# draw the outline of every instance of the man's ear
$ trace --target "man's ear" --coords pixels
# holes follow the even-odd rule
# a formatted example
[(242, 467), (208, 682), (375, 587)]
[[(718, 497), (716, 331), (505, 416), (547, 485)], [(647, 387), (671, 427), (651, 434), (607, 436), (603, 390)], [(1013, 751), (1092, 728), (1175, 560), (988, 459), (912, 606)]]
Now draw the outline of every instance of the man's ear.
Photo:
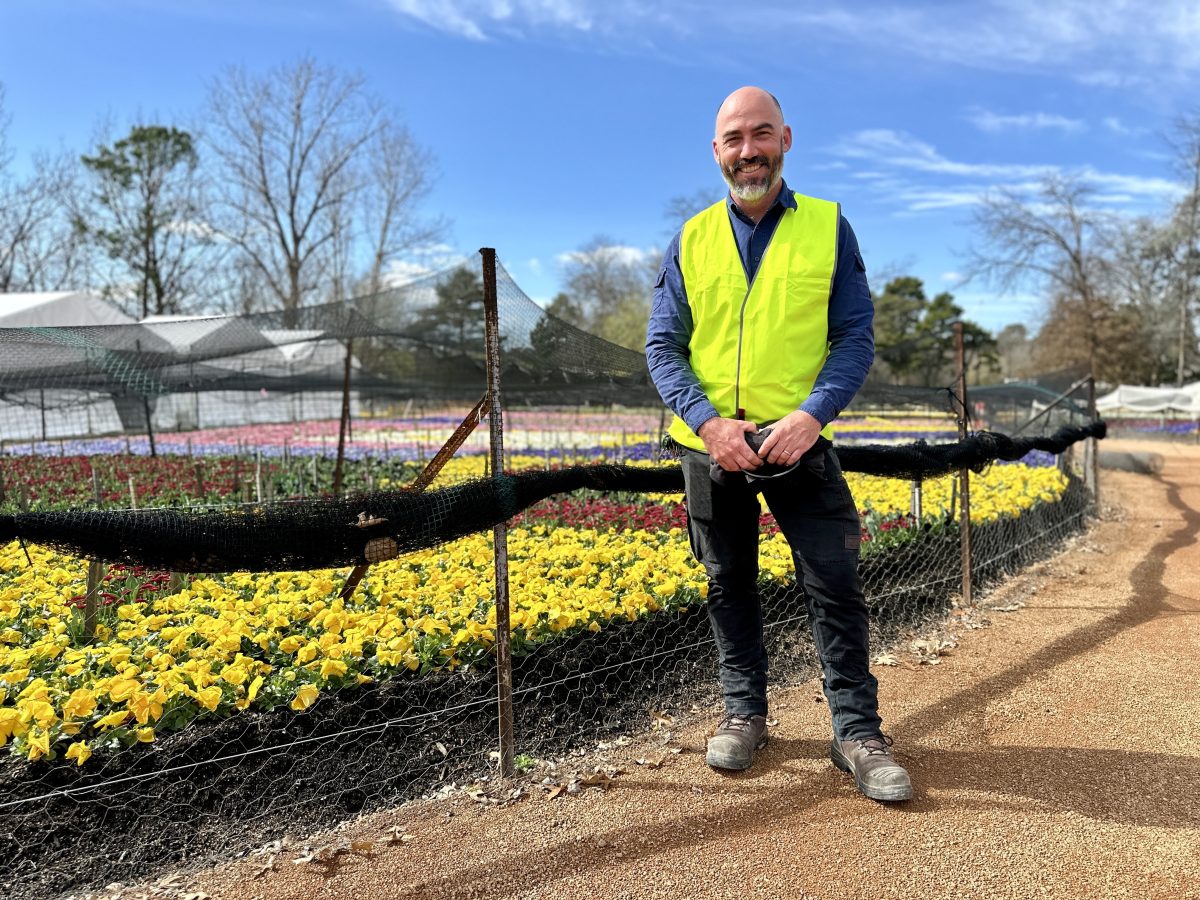
[(712, 142), (712, 149), (714, 159), (719, 165), (721, 161), (718, 149), (718, 141), (714, 138)]
[(782, 133), (782, 148), (785, 153), (790, 150), (792, 146), (792, 132), (790, 126), (784, 125)]

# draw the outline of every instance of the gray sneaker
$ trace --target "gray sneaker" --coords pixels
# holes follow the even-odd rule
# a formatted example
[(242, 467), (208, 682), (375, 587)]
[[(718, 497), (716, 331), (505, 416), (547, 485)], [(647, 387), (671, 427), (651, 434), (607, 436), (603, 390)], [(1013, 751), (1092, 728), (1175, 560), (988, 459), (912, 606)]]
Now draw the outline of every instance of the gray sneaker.
[(912, 786), (908, 772), (896, 762), (891, 752), (892, 739), (881, 735), (845, 740), (832, 740), (831, 759), (836, 767), (852, 775), (859, 790), (869, 798), (880, 801), (902, 801), (912, 798)]
[(713, 768), (733, 770), (743, 770), (751, 767), (754, 752), (766, 746), (768, 741), (766, 717), (759, 715), (745, 716), (733, 714), (726, 717), (718, 726), (716, 731), (709, 739), (707, 745), (706, 763)]

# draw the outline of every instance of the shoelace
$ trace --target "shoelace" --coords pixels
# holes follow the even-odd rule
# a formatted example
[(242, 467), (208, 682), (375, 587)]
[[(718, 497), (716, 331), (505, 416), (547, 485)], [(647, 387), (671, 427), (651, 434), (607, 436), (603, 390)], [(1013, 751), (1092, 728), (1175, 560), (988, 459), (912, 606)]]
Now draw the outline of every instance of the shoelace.
[(886, 755), (890, 755), (890, 748), (893, 743), (893, 739), (885, 735), (882, 735), (874, 737), (854, 739), (861, 749), (865, 750), (869, 756), (877, 754)]
[(732, 715), (725, 718), (721, 723), (717, 730), (746, 730), (751, 726), (751, 722), (750, 718), (737, 715)]

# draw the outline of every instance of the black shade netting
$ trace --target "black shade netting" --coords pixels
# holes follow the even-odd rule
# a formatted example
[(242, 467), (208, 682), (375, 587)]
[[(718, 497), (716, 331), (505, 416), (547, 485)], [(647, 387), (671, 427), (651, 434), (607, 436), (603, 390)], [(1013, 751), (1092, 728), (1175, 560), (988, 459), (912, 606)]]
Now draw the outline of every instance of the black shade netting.
[(76, 510), (36, 512), (0, 517), (0, 542), (18, 538), (82, 556), (186, 572), (283, 571), (366, 564), (418, 549), (431, 547), (492, 527), (553, 494), (583, 489), (641, 492), (676, 491), (683, 485), (678, 469), (596, 465), (485, 478), (430, 492), (400, 491), (375, 492), (337, 498), (206, 509)]
[[(374, 563), (414, 550), (435, 546), (492, 527), (553, 494), (583, 489), (632, 492), (680, 492), (684, 485), (679, 467), (654, 468), (613, 465), (596, 465), (514, 474), (476, 480), (432, 492), (386, 491), (336, 498), (205, 509), (79, 510), (36, 512), (0, 517), (0, 542), (18, 538), (87, 557), (186, 572), (283, 571)], [(979, 471), (995, 460), (1016, 460), (1035, 449), (1059, 454), (1080, 439), (1105, 436), (1104, 421), (1060, 429), (1052, 435), (1016, 438), (986, 431), (954, 444), (844, 447), (837, 451), (843, 470), (913, 479), (935, 477), (966, 468)]]
[(1106, 422), (1099, 420), (1083, 426), (1065, 426), (1048, 435), (1013, 437), (985, 430), (955, 443), (931, 444), (921, 441), (902, 446), (868, 445), (837, 448), (838, 459), (844, 470), (880, 476), (917, 480), (939, 476), (964, 469), (980, 472), (994, 461), (1018, 461), (1035, 449), (1059, 455), (1073, 444), (1088, 438), (1105, 438)]

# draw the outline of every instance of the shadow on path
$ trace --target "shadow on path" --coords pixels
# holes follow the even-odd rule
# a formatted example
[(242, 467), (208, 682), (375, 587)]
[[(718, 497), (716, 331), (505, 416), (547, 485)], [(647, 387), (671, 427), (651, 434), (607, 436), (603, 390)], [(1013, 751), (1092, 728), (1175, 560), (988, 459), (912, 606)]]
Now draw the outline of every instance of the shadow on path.
[[(975, 805), (1012, 810), (1014, 816), (1029, 808), (1029, 802), (1124, 825), (1181, 828), (1200, 828), (1200, 813), (1191, 790), (1179, 791), (1177, 786), (1200, 784), (1200, 758), (1159, 753), (1052, 747), (987, 746), (965, 751), (935, 749), (927, 739), (1064, 662), (1092, 651), (1119, 634), (1166, 615), (1193, 614), (1168, 605), (1164, 576), (1169, 557), (1194, 543), (1200, 530), (1200, 513), (1184, 504), (1179, 485), (1149, 475), (1163, 487), (1168, 503), (1183, 519), (1165, 539), (1155, 543), (1129, 576), (1133, 591), (1128, 603), (1107, 617), (1055, 640), (1012, 668), (986, 678), (898, 722), (894, 729), (900, 747), (924, 745), (912, 754), (920, 760), (917, 793), (912, 802), (893, 806), (864, 803), (864, 815), (908, 818), (937, 810), (942, 804), (928, 795), (931, 790), (971, 790), (1024, 799), (1016, 802), (998, 797)], [(510, 855), (436, 873), (389, 896), (418, 899), (462, 890), (485, 889), (489, 896), (509, 896), (534, 883), (544, 885), (558, 879), (714, 842), (746, 844), (762, 831), (807, 828), (815, 806), (852, 795), (849, 780), (830, 766), (815, 773), (791, 761), (827, 757), (829, 745), (825, 741), (773, 739), (752, 772), (728, 777), (724, 790), (740, 795), (737, 804), (659, 823), (617, 822), (585, 844), (565, 836), (549, 845)], [(689, 784), (631, 775), (621, 777), (620, 790), (694, 790)], [(765, 774), (796, 767), (785, 787), (755, 785)], [(1094, 780), (1082, 784), (1062, 767), (1069, 753), (1077, 772), (1081, 758)], [(687, 754), (688, 764), (703, 765), (695, 754)]]

